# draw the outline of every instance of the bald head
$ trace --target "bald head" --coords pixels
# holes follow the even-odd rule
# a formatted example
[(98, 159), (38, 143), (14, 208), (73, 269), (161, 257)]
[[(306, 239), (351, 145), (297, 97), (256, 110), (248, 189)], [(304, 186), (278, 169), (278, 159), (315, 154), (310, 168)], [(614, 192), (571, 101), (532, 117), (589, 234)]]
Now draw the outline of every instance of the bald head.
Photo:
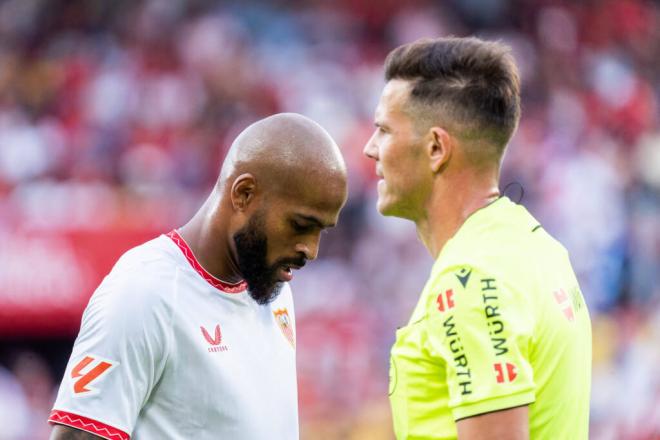
[(288, 188), (301, 185), (305, 186), (321, 184), (328, 179), (346, 179), (346, 168), (341, 152), (332, 138), (319, 124), (304, 116), (293, 113), (283, 113), (271, 116), (254, 123), (241, 132), (232, 145), (223, 164), (219, 183), (223, 185), (244, 173), (251, 173), (257, 181), (269, 186)]
[(259, 121), (246, 128), (233, 143), (224, 162), (218, 183), (213, 192), (190, 222), (180, 230), (198, 256), (205, 260), (206, 268), (228, 280), (245, 279), (251, 297), (261, 304), (266, 304), (276, 297), (282, 284), (292, 279), (292, 269), (298, 269), (317, 257), (321, 232), (337, 223), (339, 214), (347, 199), (347, 172), (340, 150), (326, 131), (316, 123), (301, 115), (287, 113), (275, 115)]

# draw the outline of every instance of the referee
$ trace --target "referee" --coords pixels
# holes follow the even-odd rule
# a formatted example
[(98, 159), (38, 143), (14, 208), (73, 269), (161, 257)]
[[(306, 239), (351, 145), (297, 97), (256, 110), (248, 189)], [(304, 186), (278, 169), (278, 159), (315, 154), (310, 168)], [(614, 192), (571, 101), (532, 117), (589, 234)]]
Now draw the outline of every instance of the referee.
[(415, 222), (419, 237), (436, 261), (407, 326), (399, 329), (391, 352), (390, 395), (397, 439), (526, 439), (579, 440), (588, 438), (591, 350), (590, 318), (565, 248), (549, 235), (525, 208), (500, 195), (498, 189), (500, 166), (505, 148), (517, 126), (520, 114), (519, 76), (508, 46), (472, 38), (424, 39), (392, 50), (385, 61), (385, 86), (375, 113), (375, 131), (363, 152), (376, 163), (378, 177), (378, 209), (382, 215), (405, 218)]

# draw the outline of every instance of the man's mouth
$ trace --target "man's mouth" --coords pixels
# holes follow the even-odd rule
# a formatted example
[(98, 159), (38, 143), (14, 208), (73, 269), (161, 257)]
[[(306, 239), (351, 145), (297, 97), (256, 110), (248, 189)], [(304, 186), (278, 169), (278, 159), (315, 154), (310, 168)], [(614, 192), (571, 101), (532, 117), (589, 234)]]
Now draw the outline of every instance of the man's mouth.
[(293, 278), (293, 274), (291, 268), (287, 266), (283, 266), (278, 269), (278, 280), (282, 282), (288, 282), (292, 280)]
[(283, 282), (288, 282), (293, 279), (293, 275), (292, 271), (297, 270), (303, 267), (305, 264), (304, 262), (300, 264), (289, 263), (285, 264), (279, 266), (277, 273), (278, 273), (278, 279)]

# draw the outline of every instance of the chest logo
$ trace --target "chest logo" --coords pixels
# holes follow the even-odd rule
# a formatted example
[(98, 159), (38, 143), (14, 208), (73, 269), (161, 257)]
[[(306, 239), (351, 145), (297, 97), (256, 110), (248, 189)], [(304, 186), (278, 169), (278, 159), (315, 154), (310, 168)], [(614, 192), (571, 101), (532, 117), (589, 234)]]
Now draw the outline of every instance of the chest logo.
[(275, 319), (283, 334), (294, 349), (295, 347), (295, 341), (292, 324), (287, 309), (283, 308), (284, 309), (278, 309), (273, 312)]
[(229, 348), (225, 345), (221, 345), (222, 341), (222, 334), (221, 329), (219, 323), (215, 326), (213, 338), (209, 333), (204, 326), (200, 326), (201, 332), (204, 338), (210, 346), (208, 348), (208, 352), (218, 352), (227, 351)]
[(71, 371), (72, 385), (73, 391), (75, 396), (91, 395), (98, 394), (99, 390), (91, 386), (92, 383), (98, 381), (104, 377), (118, 363), (111, 361), (101, 359), (93, 355), (87, 355), (75, 365)]

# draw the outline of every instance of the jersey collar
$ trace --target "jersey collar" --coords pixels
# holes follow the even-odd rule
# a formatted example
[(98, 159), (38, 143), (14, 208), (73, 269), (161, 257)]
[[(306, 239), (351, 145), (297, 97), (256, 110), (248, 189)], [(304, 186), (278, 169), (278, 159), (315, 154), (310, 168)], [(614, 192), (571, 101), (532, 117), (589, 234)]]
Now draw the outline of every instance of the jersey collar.
[(221, 280), (215, 277), (206, 271), (197, 260), (189, 246), (175, 229), (166, 234), (179, 248), (189, 263), (200, 276), (211, 285), (225, 293), (241, 293), (247, 289), (247, 283), (243, 280), (237, 283), (229, 283)]

